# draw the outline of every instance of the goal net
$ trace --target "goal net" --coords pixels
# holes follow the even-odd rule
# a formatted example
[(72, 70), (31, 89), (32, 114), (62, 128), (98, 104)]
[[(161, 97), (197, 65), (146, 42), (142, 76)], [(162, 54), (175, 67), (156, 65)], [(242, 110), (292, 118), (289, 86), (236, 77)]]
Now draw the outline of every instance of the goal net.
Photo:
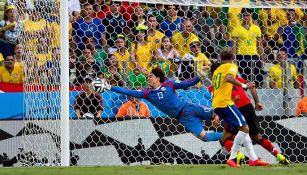
[[(109, 91), (98, 94), (91, 92), (90, 83), (98, 77), (106, 79), (111, 85), (134, 89), (148, 88), (147, 73), (157, 66), (164, 70), (167, 78), (178, 81), (188, 80), (198, 75), (202, 75), (202, 82), (187, 89), (177, 90), (178, 95), (184, 100), (198, 104), (212, 106), (212, 99), (208, 88), (211, 84), (211, 72), (204, 67), (220, 62), (221, 48), (232, 47), (235, 53), (240, 75), (244, 79), (255, 82), (259, 99), (265, 109), (256, 112), (260, 130), (264, 138), (270, 140), (278, 152), (286, 156), (292, 163), (307, 162), (307, 146), (306, 113), (297, 107), (306, 92), (307, 29), (307, 1), (293, 0), (289, 1), (215, 0), (180, 0), (98, 1), (69, 1), (69, 44), (60, 42), (60, 0), (51, 0), (17, 1), (11, 0), (6, 6), (5, 14), (13, 9), (15, 13), (15, 27), (20, 27), (18, 42), (22, 48), (22, 67), (25, 74), (23, 100), (23, 120), (7, 120), (7, 126), (13, 126), (10, 137), (1, 141), (3, 151), (10, 157), (15, 157), (19, 166), (61, 166), (61, 121), (60, 88), (61, 44), (69, 45), (69, 72), (64, 72), (69, 75), (70, 90), (69, 95), (69, 131), (70, 165), (129, 165), (152, 164), (224, 164), (229, 156), (221, 141), (203, 142), (190, 133), (176, 120), (175, 116), (168, 116), (144, 99), (136, 99)], [(254, 147), (257, 155), (270, 163), (277, 163), (275, 155), (256, 143)], [(203, 127), (208, 132), (223, 132), (223, 125), (214, 127), (211, 121), (203, 121)], [(9, 32), (4, 32), (4, 37), (9, 36)]]

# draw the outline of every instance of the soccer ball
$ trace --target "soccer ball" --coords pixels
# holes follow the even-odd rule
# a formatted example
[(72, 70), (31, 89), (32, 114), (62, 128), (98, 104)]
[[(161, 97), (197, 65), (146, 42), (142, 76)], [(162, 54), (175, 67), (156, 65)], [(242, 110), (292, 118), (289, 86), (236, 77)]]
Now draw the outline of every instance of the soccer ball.
[(94, 115), (91, 113), (86, 113), (81, 117), (88, 119), (94, 118)]
[(97, 93), (101, 93), (105, 91), (105, 85), (106, 81), (107, 80), (98, 78), (96, 79), (93, 81), (92, 81), (91, 85), (91, 89)]

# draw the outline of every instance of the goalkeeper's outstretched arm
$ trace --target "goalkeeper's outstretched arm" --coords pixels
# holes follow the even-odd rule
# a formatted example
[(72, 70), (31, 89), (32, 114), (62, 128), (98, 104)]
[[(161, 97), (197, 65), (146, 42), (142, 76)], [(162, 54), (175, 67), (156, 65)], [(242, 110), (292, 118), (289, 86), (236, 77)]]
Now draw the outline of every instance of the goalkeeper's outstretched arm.
[(109, 90), (114, 92), (126, 95), (132, 96), (138, 98), (144, 98), (144, 91), (142, 90), (143, 91), (139, 90), (131, 90), (123, 88), (116, 86), (111, 86)]
[(191, 86), (195, 85), (199, 82), (201, 81), (199, 77), (200, 76), (197, 76), (192, 79), (180, 82), (176, 82), (175, 80), (174, 85), (175, 89), (182, 89), (187, 88)]

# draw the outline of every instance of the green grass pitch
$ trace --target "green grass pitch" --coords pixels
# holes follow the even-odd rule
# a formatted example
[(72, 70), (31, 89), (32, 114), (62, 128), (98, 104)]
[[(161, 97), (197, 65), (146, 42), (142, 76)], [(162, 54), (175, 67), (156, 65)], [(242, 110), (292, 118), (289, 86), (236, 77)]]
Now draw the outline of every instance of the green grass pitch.
[(225, 165), (168, 165), (146, 166), (105, 166), (83, 167), (25, 167), (27, 168), (22, 167), (0, 168), (0, 175), (66, 175), (130, 175), (184, 175), (307, 175), (307, 164), (293, 164), (289, 166), (274, 165), (269, 167), (250, 167), (245, 165), (241, 168), (231, 168)]

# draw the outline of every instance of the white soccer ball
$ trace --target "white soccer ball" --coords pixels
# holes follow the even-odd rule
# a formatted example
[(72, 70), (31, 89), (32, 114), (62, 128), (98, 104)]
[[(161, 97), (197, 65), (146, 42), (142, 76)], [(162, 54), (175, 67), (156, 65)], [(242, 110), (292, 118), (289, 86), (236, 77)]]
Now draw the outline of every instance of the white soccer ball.
[(94, 118), (94, 115), (91, 113), (85, 113), (85, 115), (84, 113), (82, 117), (85, 118)]
[(93, 81), (92, 80), (91, 86), (92, 90), (96, 92), (97, 93), (101, 93), (105, 91), (105, 85), (106, 81), (107, 80), (98, 78), (96, 79)]

